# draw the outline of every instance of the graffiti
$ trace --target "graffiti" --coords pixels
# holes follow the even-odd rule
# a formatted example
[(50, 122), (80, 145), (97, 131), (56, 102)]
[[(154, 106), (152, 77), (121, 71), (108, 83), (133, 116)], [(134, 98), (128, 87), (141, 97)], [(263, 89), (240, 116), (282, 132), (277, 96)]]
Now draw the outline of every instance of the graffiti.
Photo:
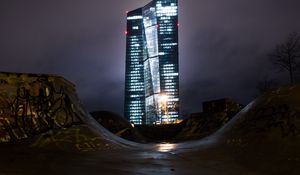
[[(47, 76), (41, 76), (26, 84), (21, 82), (19, 86), (12, 86), (9, 90), (6, 86), (4, 90), (6, 93), (1, 92), (0, 99), (0, 136), (1, 140), (8, 140), (2, 138), (9, 138), (11, 141), (29, 137), (52, 129), (70, 126), (76, 122), (80, 122), (80, 120), (74, 113), (73, 105), (68, 94), (68, 87), (61, 85), (59, 86), (51, 81), (50, 82)], [(12, 93), (14, 89), (14, 95), (6, 95)]]
[(107, 150), (111, 149), (109, 144), (102, 144), (101, 141), (103, 141), (99, 138), (90, 138), (92, 139), (85, 141), (87, 142), (81, 143), (79, 143), (75, 144), (77, 150), (80, 151), (85, 152), (99, 150)]
[(249, 130), (255, 130), (258, 132), (263, 132), (272, 129), (272, 128), (279, 129), (282, 135), (282, 137), (291, 136), (295, 136), (299, 134), (300, 130), (297, 126), (299, 124), (300, 120), (300, 114), (298, 110), (297, 109), (293, 109), (289, 106), (286, 104), (280, 104), (282, 105), (263, 107), (258, 110), (254, 112), (253, 116), (250, 118), (246, 118), (242, 121), (240, 122), (247, 126), (247, 128), (251, 128)]
[(49, 147), (55, 147), (60, 149), (64, 149), (67, 147), (69, 151), (70, 150), (74, 150), (84, 152), (86, 152), (98, 150), (105, 150), (112, 149), (112, 146), (106, 142), (100, 137), (96, 136), (92, 133), (90, 133), (86, 127), (82, 126), (75, 126), (65, 130), (60, 130), (56, 132), (50, 131), (46, 133), (41, 135), (33, 144), (34, 147), (40, 147), (44, 148)]

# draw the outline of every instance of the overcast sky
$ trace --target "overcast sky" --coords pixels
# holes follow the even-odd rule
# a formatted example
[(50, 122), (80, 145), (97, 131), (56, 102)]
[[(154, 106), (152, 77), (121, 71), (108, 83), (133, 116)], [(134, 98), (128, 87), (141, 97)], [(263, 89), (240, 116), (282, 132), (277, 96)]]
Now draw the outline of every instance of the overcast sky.
[[(125, 66), (125, 44), (126, 12), (145, 5), (149, 0), (0, 0), (0, 71), (42, 73), (48, 73), (61, 75), (76, 84), (78, 92), (84, 104), (89, 111), (100, 110), (108, 110), (123, 114)], [(300, 0), (179, 0), (179, 15), (180, 31), (179, 35), (180, 83), (181, 111), (186, 112), (194, 112), (201, 111), (201, 102), (222, 97), (230, 97), (241, 103), (246, 104), (258, 95), (256, 87), (258, 80), (268, 77), (278, 79), (288, 79), (288, 75), (283, 72), (279, 72), (270, 65), (267, 55), (276, 45), (286, 40), (288, 34), (295, 31), (300, 33)]]

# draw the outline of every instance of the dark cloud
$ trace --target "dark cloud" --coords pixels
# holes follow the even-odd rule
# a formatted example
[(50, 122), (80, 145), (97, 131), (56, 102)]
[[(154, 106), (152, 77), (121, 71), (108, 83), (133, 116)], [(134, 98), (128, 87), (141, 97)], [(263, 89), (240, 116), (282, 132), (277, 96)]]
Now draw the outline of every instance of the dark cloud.
[(276, 44), (284, 41), (289, 33), (293, 31), (300, 31), (300, 24), (296, 22), (300, 15), (299, 8), (300, 2), (295, 0), (290, 1), (278, 0), (254, 0), (250, 1), (230, 0), (225, 1), (217, 0), (201, 0), (196, 2), (191, 0), (186, 0), (181, 2), (180, 12), (181, 26), (180, 40), (181, 42), (180, 52), (181, 88), (181, 101), (186, 111), (199, 111), (202, 101), (222, 97), (230, 97), (235, 99), (244, 104), (246, 104), (254, 98), (257, 94), (256, 87), (258, 80), (268, 77), (276, 79), (281, 79), (282, 77), (272, 66), (269, 61), (267, 55), (274, 48)]
[[(91, 0), (53, 0), (49, 1), (43, 0), (11, 0), (0, 2), (0, 56), (1, 60), (0, 71), (30, 72), (60, 74), (75, 83), (82, 100), (89, 110), (110, 110), (122, 113), (124, 100), (125, 44), (124, 30), (126, 26), (125, 12), (139, 7), (150, 1), (146, 0), (111, 0), (107, 1)], [(289, 32), (296, 31), (300, 32), (300, 25), (298, 21), (300, 16), (300, 2), (296, 0), (226, 0), (180, 0), (180, 74), (181, 104), (184, 111), (192, 112), (201, 110), (201, 101), (222, 97), (232, 97), (245, 104), (255, 97), (257, 81), (265, 76), (276, 77), (283, 75), (274, 71), (268, 62), (266, 55), (276, 44), (284, 41)]]

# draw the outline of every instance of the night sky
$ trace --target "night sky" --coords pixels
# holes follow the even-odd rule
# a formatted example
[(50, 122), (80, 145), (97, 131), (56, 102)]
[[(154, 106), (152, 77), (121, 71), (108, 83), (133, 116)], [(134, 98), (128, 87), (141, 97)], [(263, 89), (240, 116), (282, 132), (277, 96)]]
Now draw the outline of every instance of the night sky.
[[(100, 110), (109, 110), (123, 115), (125, 67), (125, 44), (126, 12), (145, 5), (150, 0), (0, 0), (0, 71), (13, 72), (48, 73), (61, 75), (74, 83), (84, 104), (89, 111)], [(294, 32), (300, 32), (300, 0), (179, 0), (179, 15), (180, 31), (179, 36), (180, 58), (180, 87), (181, 107), (182, 113), (201, 111), (201, 101), (224, 97), (230, 97), (245, 105), (257, 96), (257, 82), (265, 77), (275, 79), (284, 83), (288, 81), (288, 74), (280, 72), (270, 64), (267, 56), (276, 45), (286, 40), (289, 33)]]

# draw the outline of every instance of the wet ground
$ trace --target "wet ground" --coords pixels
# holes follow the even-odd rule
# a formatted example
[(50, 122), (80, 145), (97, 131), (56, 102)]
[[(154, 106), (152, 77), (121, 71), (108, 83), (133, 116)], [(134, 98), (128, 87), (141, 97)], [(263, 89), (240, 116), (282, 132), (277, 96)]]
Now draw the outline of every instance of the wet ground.
[[(47, 150), (25, 149), (9, 149), (5, 152), (3, 148), (1, 149), (0, 168), (0, 174), (50, 174), (119, 174), (117, 175), (126, 174), (194, 174), (214, 174), (222, 171), (222, 165), (224, 164), (224, 160), (217, 160), (210, 161), (199, 152), (194, 152), (192, 157), (190, 152), (184, 154), (172, 152), (176, 150), (176, 145), (170, 144), (161, 144), (159, 145), (154, 145), (154, 148), (140, 149), (123, 149), (100, 151), (84, 153), (66, 152)], [(229, 169), (222, 173), (223, 174), (232, 174)], [(228, 166), (228, 159), (226, 162)]]
[(1, 175), (19, 175), (43, 174), (48, 175), (52, 174), (93, 175), (103, 174), (112, 175), (154, 175), (159, 174), (166, 175), (181, 174), (188, 175), (251, 175), (274, 174), (285, 174), (294, 175), (298, 174), (300, 162), (295, 160), (291, 161), (287, 159), (275, 160), (269, 164), (263, 160), (271, 160), (267, 155), (257, 155), (255, 160), (250, 156), (248, 162), (246, 157), (238, 157), (239, 153), (224, 147), (214, 146), (208, 146), (194, 142), (182, 144), (171, 144), (167, 143), (151, 145), (146, 145), (133, 148), (126, 148), (86, 152), (79, 152), (39, 149), (26, 147), (26, 143), (22, 147), (18, 146), (8, 147), (1, 147), (0, 170)]

